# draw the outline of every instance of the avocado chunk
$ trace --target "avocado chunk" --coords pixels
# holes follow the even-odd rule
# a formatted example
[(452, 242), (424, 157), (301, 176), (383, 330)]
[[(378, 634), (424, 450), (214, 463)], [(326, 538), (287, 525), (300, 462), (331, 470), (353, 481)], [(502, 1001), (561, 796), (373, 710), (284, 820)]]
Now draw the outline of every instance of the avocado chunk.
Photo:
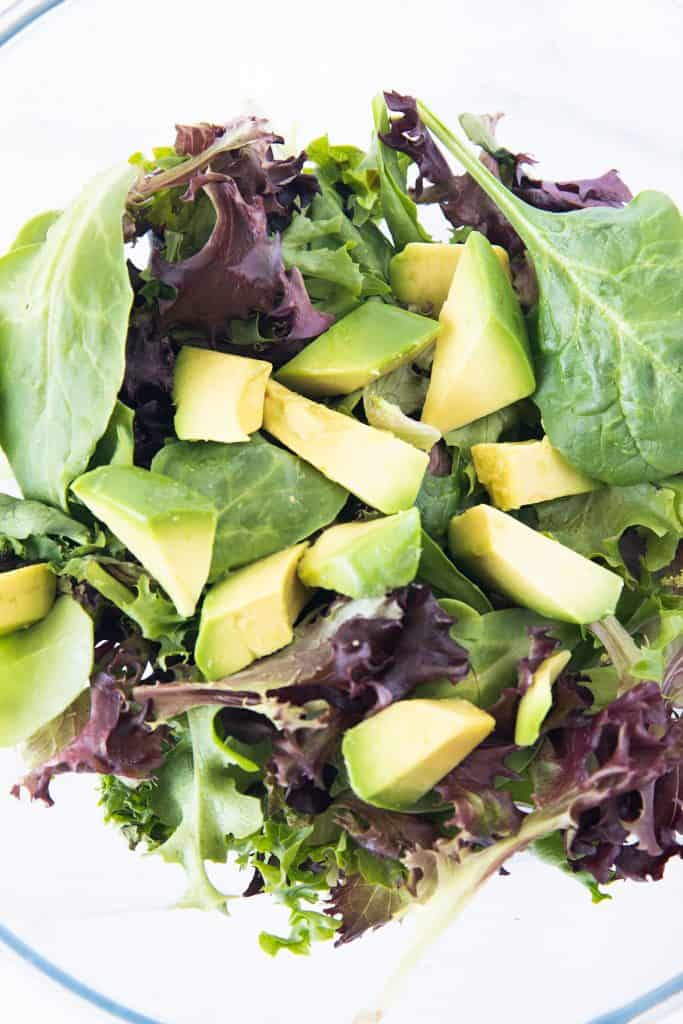
[(486, 238), (478, 232), (472, 232), (464, 245), (448, 295), (440, 314), (440, 329), (422, 420), (445, 433), (481, 418), (531, 394), (536, 388), (524, 319), (511, 283)]
[(203, 604), (195, 655), (196, 662), (206, 679), (215, 680), (238, 671), (257, 659), (286, 646), (293, 638), (293, 623), (310, 596), (297, 574), (298, 564), (308, 544), (302, 543), (262, 559), (231, 574), (210, 589)]
[(454, 558), (459, 561), (480, 580), (519, 604), (547, 617), (578, 624), (589, 624), (613, 613), (621, 593), (623, 582), (619, 576), (491, 506), (478, 505), (453, 518), (449, 527), (449, 545)]
[(39, 622), (25, 629), (0, 638), (0, 747), (15, 745), (24, 741), (62, 712), (87, 688), (92, 667), (94, 646), (92, 619), (78, 603), (66, 594), (57, 599), (49, 613)]
[(420, 514), (416, 507), (406, 511), (367, 522), (356, 522), (338, 525), (327, 529), (304, 555), (299, 565), (299, 576), (307, 586), (329, 589), (354, 598), (379, 596), (394, 588), (406, 585), (415, 578), (420, 560), (421, 546)]
[(486, 488), (494, 505), (504, 511), (556, 498), (588, 492), (596, 489), (602, 485), (573, 468), (560, 452), (552, 446), (548, 438), (544, 437), (541, 441), (533, 441), (477, 444), (472, 447), (471, 452), (477, 477)]
[(382, 302), (368, 301), (339, 320), (279, 370), (275, 378), (284, 385), (312, 397), (344, 395), (361, 388), (405, 363), (413, 360), (433, 341), (439, 330), (439, 322)]
[(209, 572), (217, 518), (216, 510), (210, 501), (169, 477), (136, 467), (108, 466), (96, 469), (83, 475), (72, 484), (72, 491), (123, 543), (168, 593), (180, 615), (187, 617), (192, 615)]
[(458, 764), (493, 731), (495, 724), (493, 717), (470, 702), (459, 698), (437, 699), (417, 699), (395, 702), (349, 730), (344, 735), (342, 751), (351, 786), (355, 793), (367, 803), (392, 809), (403, 809), (411, 806), (434, 787), (437, 782)]
[[(447, 297), (457, 265), (464, 248), (464, 244), (411, 242), (407, 244), (401, 252), (391, 259), (389, 271), (392, 291), (399, 301), (431, 315), (438, 315)], [(509, 258), (505, 249), (495, 245), (492, 248), (506, 273), (510, 277)]]
[(56, 578), (46, 563), (40, 563), (23, 567), (0, 574), (0, 637), (37, 622), (46, 616), (54, 602), (56, 589)]
[(264, 412), (264, 428), (285, 446), (313, 465), (328, 478), (340, 484), (367, 504), (387, 515), (410, 508), (414, 503), (429, 461), (428, 455), (387, 432), (362, 424), (350, 416), (337, 412), (290, 391), (271, 379), (267, 385)]
[(188, 346), (184, 346), (177, 357), (174, 374), (173, 399), (176, 406), (174, 425), (178, 439), (195, 441), (213, 441), (227, 443), (249, 441), (249, 435), (261, 428), (266, 384), (273, 366), (265, 361)]
[(552, 706), (552, 686), (564, 669), (571, 658), (571, 652), (562, 650), (554, 653), (543, 661), (534, 673), (531, 684), (522, 697), (518, 707), (515, 728), (514, 743), (519, 746), (532, 746), (539, 737), (541, 727), (545, 718)]

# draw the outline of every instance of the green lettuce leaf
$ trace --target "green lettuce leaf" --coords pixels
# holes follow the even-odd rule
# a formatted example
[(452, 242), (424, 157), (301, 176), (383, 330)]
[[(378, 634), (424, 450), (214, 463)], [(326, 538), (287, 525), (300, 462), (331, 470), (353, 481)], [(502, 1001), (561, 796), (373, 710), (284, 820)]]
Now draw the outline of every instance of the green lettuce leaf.
[(232, 765), (217, 739), (214, 730), (215, 708), (205, 707), (187, 712), (188, 729), (167, 757), (159, 774), (157, 786), (153, 791), (152, 808), (159, 819), (173, 830), (170, 836), (158, 849), (159, 855), (169, 863), (179, 863), (187, 874), (187, 888), (178, 906), (200, 909), (225, 909), (230, 897), (223, 893), (210, 881), (206, 869), (206, 861), (225, 863), (230, 846), (228, 837), (240, 839), (260, 829), (263, 819), (260, 799), (242, 793), (240, 770)]

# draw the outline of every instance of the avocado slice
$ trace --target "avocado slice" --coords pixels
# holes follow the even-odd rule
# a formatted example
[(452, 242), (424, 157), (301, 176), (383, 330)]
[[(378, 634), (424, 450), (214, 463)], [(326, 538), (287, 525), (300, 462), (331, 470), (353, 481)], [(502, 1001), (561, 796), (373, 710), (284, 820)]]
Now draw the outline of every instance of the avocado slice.
[(0, 574), (0, 637), (39, 621), (47, 615), (54, 602), (56, 590), (56, 578), (46, 563), (40, 563), (5, 572)]
[(249, 435), (261, 428), (266, 383), (273, 367), (269, 362), (185, 345), (177, 357), (174, 373), (173, 400), (176, 406), (174, 425), (178, 439), (195, 441), (213, 441), (227, 443), (249, 441)]
[(560, 452), (552, 446), (548, 438), (544, 437), (541, 441), (533, 441), (477, 444), (472, 447), (471, 452), (477, 477), (486, 488), (494, 505), (504, 511), (556, 498), (593, 491), (602, 485), (573, 468)]
[(136, 467), (112, 465), (95, 469), (78, 478), (72, 485), (72, 491), (118, 538), (166, 590), (181, 616), (188, 617), (192, 615), (209, 572), (217, 518), (217, 513), (210, 501), (171, 478)]
[(437, 343), (429, 386), (421, 419), (445, 433), (481, 418), (531, 394), (535, 389), (535, 379), (523, 315), (510, 281), (486, 238), (478, 232), (472, 232), (465, 243), (446, 301), (441, 311), (439, 321), (441, 328)]
[(370, 804), (391, 809), (403, 809), (413, 805), (490, 734), (496, 725), (493, 717), (470, 702), (459, 698), (437, 699), (417, 699), (395, 702), (349, 730), (344, 735), (342, 751), (351, 787), (360, 798)]
[(338, 525), (327, 529), (304, 555), (299, 565), (299, 576), (307, 586), (329, 589), (354, 598), (379, 596), (394, 588), (406, 585), (415, 578), (420, 560), (421, 546), (420, 512), (416, 507), (406, 511), (367, 522), (356, 522)]
[(375, 301), (367, 301), (334, 324), (279, 370), (275, 378), (288, 387), (312, 397), (344, 395), (361, 388), (405, 363), (413, 360), (433, 341), (439, 330), (438, 322), (395, 306)]
[(297, 576), (298, 564), (308, 544), (302, 543), (262, 559), (231, 574), (210, 589), (203, 604), (195, 655), (196, 662), (206, 679), (215, 680), (238, 671), (257, 659), (286, 646), (293, 638), (293, 624), (311, 594)]
[(369, 505), (387, 515), (410, 508), (414, 503), (429, 461), (428, 455), (388, 433), (363, 424), (351, 417), (335, 411), (288, 390), (273, 379), (267, 384), (264, 411), (264, 428), (284, 445), (310, 463), (330, 479), (339, 483)]
[(39, 622), (25, 629), (0, 638), (0, 747), (15, 745), (24, 741), (62, 712), (87, 688), (92, 667), (94, 646), (92, 619), (78, 603), (66, 594), (57, 599), (49, 613)]
[(449, 529), (449, 545), (454, 557), (483, 582), (506, 595), (514, 601), (547, 617), (578, 624), (589, 624), (613, 613), (621, 593), (623, 582), (619, 576), (491, 506), (478, 505), (452, 518)]
[[(447, 297), (458, 262), (464, 249), (464, 244), (412, 242), (406, 245), (403, 250), (392, 258), (389, 270), (391, 287), (394, 294), (401, 303), (414, 307), (430, 315), (438, 315)], [(509, 258), (505, 249), (495, 245), (491, 246), (505, 273), (510, 277)]]
[(515, 744), (522, 747), (533, 745), (538, 738), (542, 724), (552, 705), (552, 685), (563, 671), (571, 657), (571, 652), (564, 650), (555, 652), (541, 663), (533, 675), (531, 684), (520, 700), (517, 712), (514, 740)]

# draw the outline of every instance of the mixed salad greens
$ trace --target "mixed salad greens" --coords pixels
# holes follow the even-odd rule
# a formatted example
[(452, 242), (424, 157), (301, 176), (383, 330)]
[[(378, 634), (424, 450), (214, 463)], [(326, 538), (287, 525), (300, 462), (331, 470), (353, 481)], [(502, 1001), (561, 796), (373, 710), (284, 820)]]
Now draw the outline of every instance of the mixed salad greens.
[[(374, 131), (368, 152), (320, 137), (295, 156), (259, 117), (178, 127), (175, 143), (94, 178), (70, 207), (33, 218), (0, 262), (0, 441), (24, 497), (0, 496), (0, 745), (21, 745), (28, 772), (15, 788), (51, 805), (53, 777), (70, 771), (99, 773), (104, 814), (129, 840), (186, 869), (185, 907), (226, 909), (232, 898), (210, 880), (206, 864), (234, 858), (245, 870), (244, 898), (268, 892), (289, 910), (289, 932), (260, 936), (265, 952), (307, 953), (315, 940), (345, 943), (414, 910), (421, 929), (405, 960), (409, 966), (482, 884), (517, 852), (529, 849), (585, 886), (595, 903), (610, 897), (615, 880), (661, 879), (667, 862), (683, 853), (683, 448), (683, 223), (673, 202), (656, 191), (633, 197), (615, 170), (589, 180), (557, 182), (535, 178), (532, 157), (503, 148), (496, 135), (498, 117), (463, 115), (459, 122), (478, 155), (419, 101), (389, 92), (373, 102)], [(424, 205), (440, 207), (451, 233), (447, 242), (433, 240), (419, 219)], [(465, 169), (454, 172), (443, 149)]]

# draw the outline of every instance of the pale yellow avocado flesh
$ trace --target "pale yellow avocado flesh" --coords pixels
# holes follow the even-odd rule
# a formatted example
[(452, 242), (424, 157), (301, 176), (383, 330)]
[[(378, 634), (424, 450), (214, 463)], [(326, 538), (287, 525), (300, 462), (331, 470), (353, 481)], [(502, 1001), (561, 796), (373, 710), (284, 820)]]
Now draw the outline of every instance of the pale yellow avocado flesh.
[(449, 546), (456, 562), (485, 584), (507, 596), (521, 606), (529, 608), (549, 618), (580, 624), (589, 624), (613, 613), (624, 583), (619, 576), (491, 506), (478, 505), (453, 518), (449, 527)]
[(192, 615), (209, 573), (217, 518), (216, 510), (206, 498), (190, 490), (171, 478), (136, 467), (105, 466), (79, 477), (72, 486), (73, 492), (118, 538), (125, 545), (166, 591), (181, 615), (187, 617)]
[[(401, 303), (414, 307), (432, 315), (438, 315), (447, 297), (457, 265), (464, 248), (464, 243), (432, 243), (414, 242), (407, 244), (401, 252), (392, 258), (390, 265), (390, 281), (393, 293)], [(495, 245), (491, 247), (506, 273), (510, 278), (509, 258), (505, 249)]]
[(596, 489), (602, 485), (573, 468), (560, 452), (552, 446), (548, 438), (544, 437), (541, 441), (498, 443), (483, 443), (472, 446), (471, 452), (477, 477), (487, 490), (494, 505), (504, 511), (556, 498), (588, 492)]
[(393, 808), (409, 807), (433, 788), (436, 783), (455, 767), (494, 730), (495, 722), (492, 716), (465, 700), (457, 698), (441, 699), (418, 699), (398, 701), (348, 730), (344, 735), (342, 750), (351, 787), (366, 803)]
[(195, 657), (198, 666), (207, 679), (216, 680), (238, 671), (257, 659), (286, 646), (293, 639), (293, 624), (311, 593), (298, 578), (297, 567), (308, 544), (302, 543), (262, 559), (236, 571), (210, 589), (203, 604)]
[(571, 658), (571, 652), (564, 650), (555, 652), (543, 661), (534, 673), (531, 684), (520, 700), (517, 712), (514, 741), (517, 746), (532, 746), (538, 738), (542, 724), (552, 705), (552, 686), (564, 669)]
[(509, 280), (485, 237), (474, 231), (464, 245), (448, 295), (439, 318), (440, 328), (422, 420), (445, 433), (483, 417), (533, 393), (535, 385), (524, 318)]
[(177, 358), (174, 371), (173, 401), (176, 406), (174, 423), (176, 434), (182, 440), (198, 440), (228, 443), (247, 441), (262, 425), (266, 382), (272, 369), (271, 363), (263, 361), (184, 345)]
[(290, 391), (271, 379), (267, 384), (264, 412), (264, 428), (284, 445), (372, 507), (388, 514), (408, 509), (413, 505), (429, 461), (428, 455), (389, 433), (363, 424), (352, 418)]
[(56, 578), (45, 562), (23, 567), (0, 574), (0, 636), (6, 635), (37, 622), (46, 616), (54, 602), (56, 590)]

